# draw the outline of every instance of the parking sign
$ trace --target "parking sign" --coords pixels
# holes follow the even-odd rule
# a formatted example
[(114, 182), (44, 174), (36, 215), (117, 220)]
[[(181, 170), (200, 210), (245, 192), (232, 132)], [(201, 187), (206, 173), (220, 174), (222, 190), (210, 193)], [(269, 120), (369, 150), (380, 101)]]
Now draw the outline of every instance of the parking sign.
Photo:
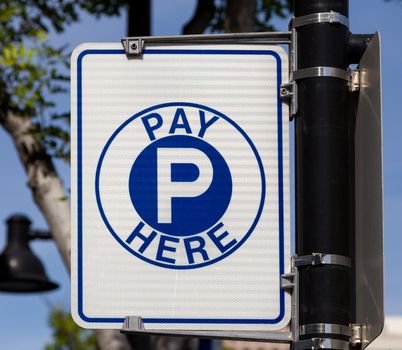
[(287, 77), (287, 56), (280, 47), (263, 45), (193, 45), (153, 46), (146, 49), (141, 57), (128, 59), (119, 44), (84, 44), (75, 50), (72, 57), (72, 313), (77, 323), (86, 328), (120, 328), (125, 316), (141, 316), (147, 329), (245, 330), (277, 330), (289, 323), (289, 300), (280, 286), (280, 276), (289, 269), (289, 146), (287, 113), (280, 99), (280, 88), (283, 77)]

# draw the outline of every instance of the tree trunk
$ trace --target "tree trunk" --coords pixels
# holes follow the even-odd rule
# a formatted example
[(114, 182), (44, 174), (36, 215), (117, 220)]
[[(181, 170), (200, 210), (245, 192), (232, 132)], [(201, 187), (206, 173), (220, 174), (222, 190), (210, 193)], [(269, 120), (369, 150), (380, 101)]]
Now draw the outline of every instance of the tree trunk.
[[(63, 184), (57, 173), (51, 158), (47, 153), (42, 143), (29, 132), (33, 126), (30, 118), (19, 117), (9, 113), (7, 114), (0, 114), (0, 123), (3, 127), (11, 136), (27, 175), (28, 179), (28, 185), (32, 191), (33, 199), (40, 209), (48, 224), (53, 237), (67, 269), (70, 273), (70, 205)], [(131, 348), (128, 343), (126, 337), (117, 330), (98, 330), (96, 333), (98, 344), (101, 350), (130, 350)]]
[(256, 0), (227, 0), (226, 9), (226, 14), (224, 22), (224, 31), (228, 33), (245, 32), (253, 32), (255, 29), (256, 3)]
[(127, 32), (128, 36), (147, 36), (151, 35), (151, 12), (152, 8), (151, 4), (151, 0), (133, 0), (128, 3), (128, 11)]

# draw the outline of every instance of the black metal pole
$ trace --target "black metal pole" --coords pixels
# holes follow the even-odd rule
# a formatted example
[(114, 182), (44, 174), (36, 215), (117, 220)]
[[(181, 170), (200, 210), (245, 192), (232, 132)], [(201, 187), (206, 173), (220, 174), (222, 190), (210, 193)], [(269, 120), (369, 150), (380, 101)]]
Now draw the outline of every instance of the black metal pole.
[[(351, 176), (352, 168), (350, 125), (348, 110), (349, 93), (347, 81), (333, 77), (312, 77), (298, 81), (299, 108), (295, 123), (296, 151), (296, 255), (309, 255), (313, 253), (335, 254), (350, 257), (350, 241), (353, 234), (353, 210)], [(337, 265), (303, 266), (300, 271), (299, 325), (320, 324), (331, 324), (348, 326), (351, 321), (350, 290), (351, 278), (350, 268)], [(329, 23), (313, 23), (298, 28), (298, 50), (297, 55), (298, 69), (321, 66), (338, 68), (346, 70), (349, 62), (348, 53), (349, 31), (347, 27), (341, 24)], [(295, 0), (295, 17), (317, 13), (334, 11), (348, 17), (348, 0)], [(340, 338), (330, 334), (309, 334), (299, 337), (306, 340), (313, 337)]]

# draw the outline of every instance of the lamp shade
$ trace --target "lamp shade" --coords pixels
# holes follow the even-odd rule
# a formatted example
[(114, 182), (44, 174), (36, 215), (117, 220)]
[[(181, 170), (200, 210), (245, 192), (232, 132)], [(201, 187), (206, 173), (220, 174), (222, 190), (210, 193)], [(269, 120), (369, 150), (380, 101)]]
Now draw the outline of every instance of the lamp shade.
[(46, 272), (42, 263), (37, 256), (35, 256), (29, 245), (30, 221), (28, 218), (22, 215), (14, 215), (6, 221), (8, 229), (8, 239), (6, 247), (0, 256), (0, 291), (13, 292), (36, 292), (53, 290), (59, 286), (55, 283), (50, 281), (46, 274)]

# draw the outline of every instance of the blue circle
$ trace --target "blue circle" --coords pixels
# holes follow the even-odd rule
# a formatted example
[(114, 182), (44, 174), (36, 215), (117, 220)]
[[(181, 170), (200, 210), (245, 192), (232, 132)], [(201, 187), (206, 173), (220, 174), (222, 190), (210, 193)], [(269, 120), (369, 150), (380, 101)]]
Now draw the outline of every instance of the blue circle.
[[(174, 135), (159, 139), (151, 143), (138, 155), (131, 169), (129, 180), (129, 193), (134, 207), (141, 218), (156, 231), (179, 237), (190, 236), (207, 230), (217, 223), (226, 211), (232, 195), (232, 181), (230, 171), (226, 162), (220, 153), (208, 143), (202, 139), (186, 135)], [(169, 149), (195, 149), (201, 151), (211, 161), (213, 177), (211, 183), (201, 195), (190, 197), (179, 196), (170, 198), (171, 212), (170, 222), (161, 222), (158, 218), (158, 206), (161, 199), (158, 193), (158, 162), (157, 158), (158, 150)], [(171, 182), (189, 183), (197, 181), (201, 171), (195, 163), (171, 163), (170, 170)]]
[[(213, 264), (223, 259), (231, 254), (239, 248), (249, 237), (255, 228), (261, 216), (264, 205), (266, 192), (266, 188), (265, 173), (261, 159), (255, 146), (247, 134), (235, 122), (225, 115), (220, 112), (208, 107), (199, 104), (187, 102), (172, 102), (157, 105), (150, 107), (134, 115), (121, 124), (112, 135), (107, 142), (102, 151), (98, 163), (95, 178), (95, 188), (96, 198), (100, 214), (106, 226), (114, 237), (125, 249), (138, 258), (148, 263), (161, 267), (173, 269), (190, 269), (199, 268)], [(114, 230), (110, 224), (104, 212), (101, 202), (99, 186), (99, 180), (102, 163), (108, 149), (113, 141), (123, 128), (124, 129), (131, 122), (145, 114), (160, 108), (173, 107), (173, 106), (192, 107), (205, 110), (225, 120), (235, 128), (247, 141), (255, 156), (259, 167), (261, 178), (261, 195), (259, 207), (257, 211), (256, 216), (247, 232), (239, 242), (223, 254), (216, 258), (202, 263), (190, 265), (171, 265), (152, 260), (138, 253), (125, 243)]]

